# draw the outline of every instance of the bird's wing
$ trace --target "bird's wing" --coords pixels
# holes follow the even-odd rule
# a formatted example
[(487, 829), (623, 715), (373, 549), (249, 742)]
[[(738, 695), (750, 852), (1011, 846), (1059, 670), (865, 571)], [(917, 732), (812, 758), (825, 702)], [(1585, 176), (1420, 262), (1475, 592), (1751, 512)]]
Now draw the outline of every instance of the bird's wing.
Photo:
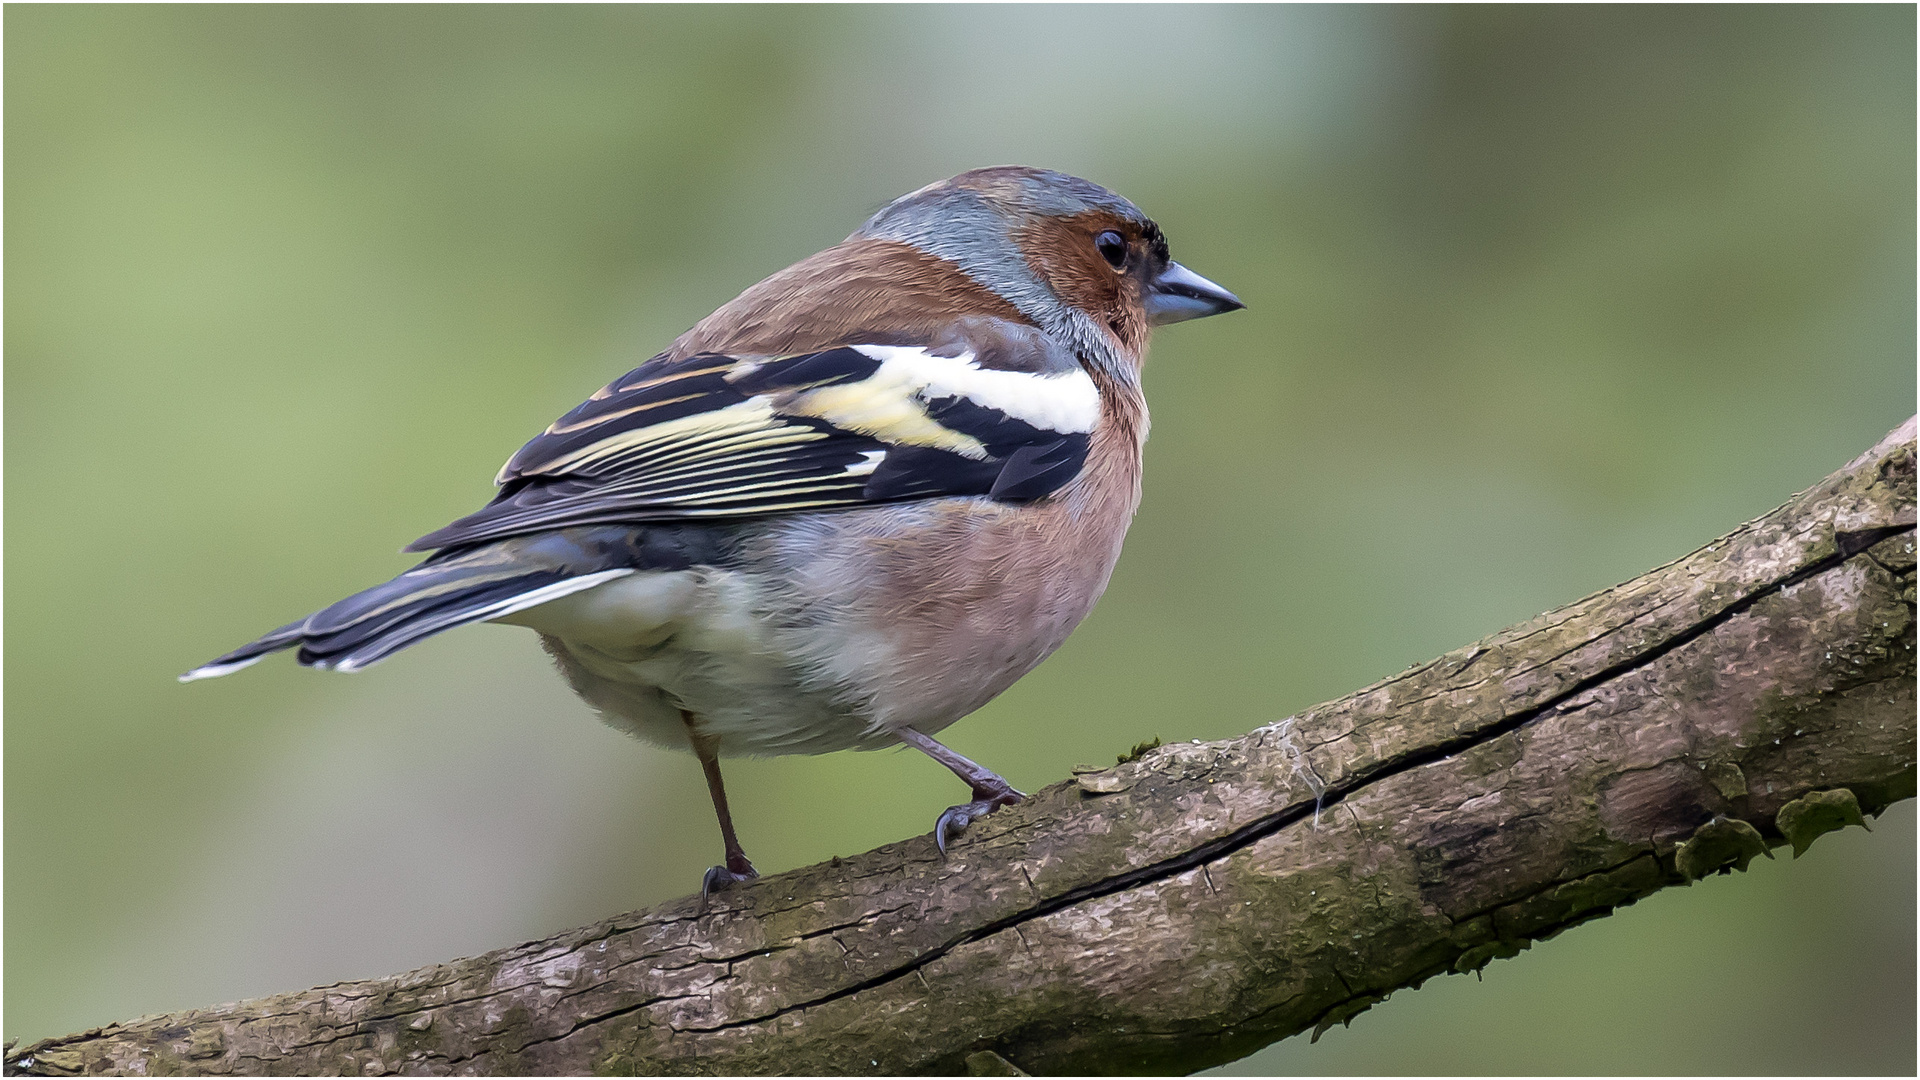
[(523, 447), (499, 473), (500, 492), (488, 506), (412, 543), (409, 551), (457, 547), (521, 534), (586, 524), (734, 518), (942, 496), (977, 495), (1017, 503), (1052, 494), (1081, 470), (1100, 410), (1099, 391), (1084, 370), (1053, 355), (1010, 355), (1003, 340), (987, 362), (968, 347), (857, 344), (781, 357), (737, 357), (706, 352), (675, 359), (664, 353), (602, 389)]

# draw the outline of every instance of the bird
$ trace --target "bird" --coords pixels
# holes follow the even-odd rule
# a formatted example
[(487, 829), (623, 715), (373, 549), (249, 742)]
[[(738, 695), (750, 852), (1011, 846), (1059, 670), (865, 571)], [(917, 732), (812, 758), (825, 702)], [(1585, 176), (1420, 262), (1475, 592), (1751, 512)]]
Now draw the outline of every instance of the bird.
[(1140, 377), (1152, 328), (1244, 308), (1234, 294), (1172, 260), (1161, 228), (1130, 201), (1090, 181), (1050, 170), (1004, 165), (961, 173), (890, 201), (844, 241), (756, 283), (527, 442), (499, 471), (492, 501), (402, 549), (429, 553), (417, 566), (184, 673), (182, 682), (227, 675), (288, 648), (307, 668), (358, 671), (434, 634), (480, 621), (532, 628), (572, 689), (615, 728), (699, 759), (722, 836), (722, 860), (703, 876), (701, 898), (759, 876), (736, 837), (719, 759), (911, 745), (955, 773), (972, 797), (939, 815), (932, 835), (942, 856), (973, 822), (1025, 797), (1005, 779), (934, 740), (933, 735), (995, 698), (1056, 650), (1104, 593), (1139, 502), (1149, 418)]

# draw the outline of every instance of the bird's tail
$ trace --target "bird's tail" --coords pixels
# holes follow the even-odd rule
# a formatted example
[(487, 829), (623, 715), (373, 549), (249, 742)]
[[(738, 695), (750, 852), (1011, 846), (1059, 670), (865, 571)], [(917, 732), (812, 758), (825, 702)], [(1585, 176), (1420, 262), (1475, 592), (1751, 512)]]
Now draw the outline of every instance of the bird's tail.
[(182, 682), (225, 675), (246, 667), (275, 652), (297, 647), (300, 665), (346, 672), (361, 669), (429, 636), (465, 624), (499, 618), (637, 571), (623, 528), (574, 530), (513, 538), (466, 551), (442, 552), (390, 581), (354, 594), (304, 619), (285, 626), (180, 676)]

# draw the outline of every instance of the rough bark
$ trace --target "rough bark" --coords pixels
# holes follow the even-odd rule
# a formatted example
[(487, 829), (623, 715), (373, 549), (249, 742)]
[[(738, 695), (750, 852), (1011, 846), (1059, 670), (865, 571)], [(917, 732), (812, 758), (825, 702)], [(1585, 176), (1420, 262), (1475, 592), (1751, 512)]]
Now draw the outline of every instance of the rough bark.
[(1229, 741), (1164, 746), (1114, 768), (1078, 775), (974, 826), (944, 862), (925, 835), (723, 893), (704, 915), (691, 897), (539, 941), (406, 974), (113, 1025), (10, 1052), (11, 1073), (960, 1073), (1185, 1072), (1237, 1058), (1278, 1038), (1344, 1021), (1396, 989), (1480, 966), (1649, 894), (1859, 820), (1915, 793), (1914, 429), (1912, 420), (1858, 460), (1779, 509), (1670, 564), (1354, 693)]

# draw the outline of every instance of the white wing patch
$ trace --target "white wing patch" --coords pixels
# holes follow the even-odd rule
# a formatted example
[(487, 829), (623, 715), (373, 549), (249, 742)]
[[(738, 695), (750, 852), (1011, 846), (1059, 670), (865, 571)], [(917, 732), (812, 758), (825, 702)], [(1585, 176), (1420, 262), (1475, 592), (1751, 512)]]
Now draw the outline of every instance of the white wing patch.
[(847, 431), (869, 435), (888, 443), (944, 449), (975, 461), (989, 458), (986, 446), (975, 436), (943, 425), (928, 414), (928, 402), (956, 396), (1043, 430), (1066, 434), (1089, 434), (1099, 418), (1099, 394), (1090, 377), (1081, 369), (1055, 375), (981, 368), (970, 351), (953, 357), (938, 356), (918, 347), (859, 345), (851, 348), (880, 363), (878, 369), (862, 380), (800, 391), (777, 405), (778, 412), (819, 418)]
[(1098, 390), (1084, 369), (1060, 374), (1042, 374), (981, 368), (970, 351), (953, 357), (935, 356), (923, 348), (879, 345), (859, 345), (852, 348), (881, 363), (881, 368), (863, 383), (899, 385), (909, 394), (927, 398), (958, 396), (1039, 428), (1064, 433), (1091, 433), (1099, 418), (1100, 404)]
[(864, 476), (872, 474), (886, 456), (886, 450), (862, 451), (861, 460), (847, 466), (844, 471), (844, 475), (851, 476)]

